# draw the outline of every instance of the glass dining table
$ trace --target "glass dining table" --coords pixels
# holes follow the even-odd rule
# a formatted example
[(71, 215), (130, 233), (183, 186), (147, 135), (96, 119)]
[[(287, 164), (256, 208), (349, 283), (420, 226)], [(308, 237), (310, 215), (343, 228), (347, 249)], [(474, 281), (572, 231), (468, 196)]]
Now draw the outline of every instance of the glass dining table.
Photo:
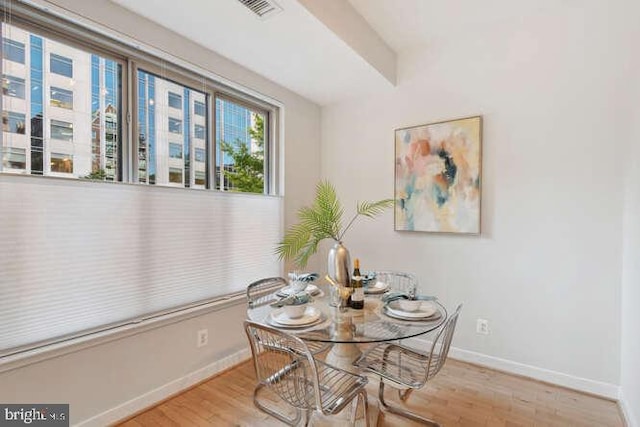
[[(301, 320), (287, 320), (283, 308), (273, 308), (268, 303), (247, 309), (247, 315), (250, 320), (269, 325), (284, 330), (306, 341), (328, 343), (332, 345), (325, 357), (325, 362), (342, 369), (358, 374), (362, 374), (353, 363), (362, 353), (360, 346), (381, 342), (406, 339), (428, 333), (437, 329), (446, 321), (448, 315), (445, 307), (436, 300), (428, 302), (424, 307), (432, 314), (422, 317), (417, 313), (414, 318), (407, 318), (410, 314), (389, 310), (389, 306), (382, 301), (381, 294), (365, 294), (365, 303), (363, 309), (340, 308), (333, 305), (331, 295), (331, 284), (317, 284), (318, 292), (313, 296), (306, 311), (310, 320), (307, 324)], [(339, 418), (348, 418), (347, 411), (343, 411), (332, 420), (315, 419), (313, 426), (330, 426), (341, 425)], [(369, 398), (370, 419), (376, 420), (379, 412), (376, 401)], [(364, 419), (358, 419), (355, 425), (364, 425)], [(273, 293), (278, 293), (277, 288)]]
[(365, 344), (405, 339), (425, 334), (438, 328), (446, 321), (447, 313), (445, 307), (436, 300), (427, 303), (432, 314), (426, 317), (406, 317), (396, 311), (391, 311), (383, 302), (380, 294), (365, 294), (364, 309), (338, 308), (331, 304), (330, 292), (331, 284), (319, 284), (317, 295), (313, 295), (307, 311), (315, 319), (307, 324), (296, 321), (280, 323), (279, 320), (284, 316), (283, 309), (273, 308), (268, 304), (248, 309), (247, 315), (250, 320), (267, 324), (286, 331), (306, 341), (313, 341), (333, 344), (324, 361), (351, 372), (357, 372), (352, 362), (362, 354), (358, 344)]

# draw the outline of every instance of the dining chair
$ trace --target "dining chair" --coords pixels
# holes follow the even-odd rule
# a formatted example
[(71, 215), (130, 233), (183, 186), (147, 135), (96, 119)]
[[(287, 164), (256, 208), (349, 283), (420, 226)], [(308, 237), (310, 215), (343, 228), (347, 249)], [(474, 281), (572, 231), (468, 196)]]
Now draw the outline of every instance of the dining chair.
[[(261, 306), (270, 304), (278, 300), (280, 298), (276, 295), (276, 291), (288, 285), (286, 279), (279, 277), (271, 277), (258, 280), (249, 284), (246, 291), (248, 309), (252, 309)], [(325, 343), (308, 341), (307, 346), (312, 353), (317, 355), (328, 349), (329, 345)]]
[(417, 287), (417, 281), (416, 276), (410, 273), (390, 271), (376, 271), (375, 274), (376, 281), (382, 282), (387, 284), (392, 292), (394, 291), (405, 292), (405, 293), (415, 295)]
[(244, 326), (251, 348), (256, 375), (260, 386), (268, 388), (290, 405), (297, 409), (295, 418), (288, 418), (264, 406), (254, 398), (254, 404), (261, 410), (289, 425), (297, 425), (302, 422), (308, 426), (310, 412), (316, 410), (325, 415), (334, 415), (341, 411), (356, 398), (356, 405), (352, 405), (351, 422), (354, 423), (359, 401), (363, 404), (366, 425), (369, 426), (367, 396), (365, 388), (368, 378), (339, 369), (314, 358), (304, 341), (283, 331), (251, 321), (245, 321)]
[(436, 422), (401, 407), (387, 403), (384, 398), (384, 389), (386, 384), (398, 389), (399, 399), (405, 402), (413, 390), (421, 388), (439, 372), (446, 360), (458, 318), (462, 308), (461, 303), (454, 312), (437, 332), (428, 352), (421, 352), (396, 343), (382, 343), (374, 346), (364, 353), (354, 364), (364, 371), (372, 373), (378, 376), (380, 380), (378, 394), (378, 398), (381, 407), (392, 413), (432, 426), (439, 426)]

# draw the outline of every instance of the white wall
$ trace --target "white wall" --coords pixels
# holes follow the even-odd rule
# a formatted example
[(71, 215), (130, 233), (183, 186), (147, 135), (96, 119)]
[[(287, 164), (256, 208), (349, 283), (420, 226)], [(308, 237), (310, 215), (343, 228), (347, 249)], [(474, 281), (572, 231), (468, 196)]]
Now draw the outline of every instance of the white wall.
[[(629, 427), (640, 427), (640, 358), (640, 311), (637, 306), (640, 301), (640, 145), (640, 83), (639, 73), (640, 69), (640, 55), (633, 55), (633, 68), (635, 75), (629, 82), (629, 90), (632, 95), (630, 137), (627, 142), (629, 149), (625, 154), (628, 160), (625, 187), (626, 191), (625, 195), (624, 216), (622, 287), (621, 326), (621, 391), (620, 400), (628, 422)], [(640, 36), (639, 27), (635, 39)]]
[[(481, 237), (394, 232), (392, 212), (375, 221), (360, 222), (344, 240), (353, 256), (361, 257), (362, 269), (395, 269), (417, 272), (423, 292), (438, 295), (450, 308), (461, 302), (465, 304), (453, 345), (460, 348), (512, 361), (578, 378), (583, 388), (615, 393), (620, 375), (620, 300), (623, 182), (621, 150), (628, 127), (627, 115), (619, 113), (628, 98), (625, 88), (628, 70), (620, 65), (627, 54), (626, 24), (601, 2), (574, 8), (558, 8), (558, 13), (529, 17), (513, 22), (505, 22), (446, 40), (436, 39), (425, 48), (399, 53), (398, 87), (370, 98), (324, 108), (322, 121), (323, 175), (335, 183), (345, 204), (355, 205), (355, 201), (394, 196), (394, 129), (479, 114), (484, 116), (482, 228)], [(476, 335), (474, 322), (480, 317), (490, 320), (490, 336)]]
[[(201, 373), (234, 360), (234, 355), (247, 356), (243, 351), (247, 346), (242, 326), (245, 310), (242, 302), (234, 306), (190, 319), (0, 374), (0, 402), (33, 402), (70, 403), (72, 424), (81, 423), (108, 411), (105, 418), (93, 418), (93, 425), (103, 425), (114, 416), (121, 416), (163, 397), (163, 391), (173, 391), (188, 385), (189, 374)], [(106, 0), (83, 2), (71, 0), (57, 0), (46, 4), (53, 7), (59, 6), (135, 38), (278, 100), (286, 107), (285, 136), (285, 226), (293, 221), (296, 209), (311, 199), (313, 186), (321, 173), (318, 161), (306, 162), (320, 157), (320, 108), (314, 104), (216, 54), (188, 41), (166, 29), (139, 17)], [(202, 328), (209, 328), (209, 345), (200, 349), (195, 348), (196, 331)]]

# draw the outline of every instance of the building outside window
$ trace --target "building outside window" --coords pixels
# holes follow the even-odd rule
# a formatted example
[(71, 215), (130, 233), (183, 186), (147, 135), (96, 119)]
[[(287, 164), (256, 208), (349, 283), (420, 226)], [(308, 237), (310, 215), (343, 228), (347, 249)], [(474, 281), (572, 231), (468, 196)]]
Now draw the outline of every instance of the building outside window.
[(51, 73), (57, 74), (71, 78), (73, 77), (73, 60), (69, 58), (59, 55), (51, 53), (50, 58), (50, 69)]
[(182, 144), (170, 143), (169, 146), (169, 157), (171, 158), (178, 159), (183, 159)]
[(206, 131), (205, 127), (201, 125), (195, 125), (194, 128), (194, 134), (195, 138), (201, 139), (205, 139)]
[(25, 44), (9, 39), (5, 38), (3, 41), (3, 58), (7, 60), (23, 64), (25, 63)]
[(202, 102), (195, 101), (194, 104), (194, 114), (202, 117), (206, 117), (206, 104)]
[(51, 138), (54, 139), (72, 142), (73, 140), (73, 125), (72, 123), (56, 120), (51, 120), (51, 128), (50, 126), (51, 134)]
[[(2, 28), (4, 50), (3, 61), (3, 94), (7, 96), (3, 113), (3, 128), (8, 132), (26, 134), (26, 138), (4, 138), (2, 144), (6, 147), (19, 148), (25, 152), (27, 172), (34, 175), (44, 175), (61, 170), (78, 178), (85, 177), (108, 180), (118, 180), (119, 165), (121, 80), (122, 70), (121, 63), (34, 33), (11, 24), (3, 23)], [(75, 153), (73, 158), (67, 156), (72, 164), (72, 168), (60, 166), (60, 162), (51, 156), (51, 153)], [(2, 163), (2, 169), (11, 172), (16, 167), (8, 167)], [(55, 170), (47, 163), (49, 158), (53, 158)], [(17, 67), (14, 62), (23, 62), (27, 66)], [(12, 98), (24, 99), (28, 102), (15, 102)], [(47, 70), (47, 57), (50, 62)]]
[(259, 193), (263, 193), (265, 186), (264, 178), (265, 174), (264, 153), (264, 146), (268, 129), (268, 123), (265, 113), (251, 109), (241, 104), (225, 98), (216, 98), (216, 145), (218, 149), (218, 155), (216, 159), (216, 188), (224, 190)]
[(205, 186), (206, 184), (206, 173), (201, 171), (195, 171), (195, 180), (194, 178), (195, 185), (201, 186)]
[(182, 132), (182, 120), (177, 119), (175, 118), (169, 117), (168, 122), (168, 124), (169, 132), (177, 134), (181, 134)]
[(183, 182), (183, 170), (179, 168), (169, 168), (169, 182), (174, 183), (182, 184)]
[(3, 95), (17, 98), (21, 99), (25, 99), (25, 80), (14, 76), (5, 75), (3, 78), (3, 82), (2, 91)]
[(26, 150), (22, 148), (17, 148), (7, 147), (2, 150), (2, 159), (3, 167), (9, 169), (26, 169)]
[(3, 112), (3, 131), (11, 133), (21, 134), (25, 134), (26, 127), (25, 122), (25, 114), (21, 113), (11, 112)]
[(66, 173), (73, 173), (73, 156), (68, 154), (56, 153), (51, 153), (51, 159), (50, 166), (51, 172)]
[(194, 154), (194, 160), (197, 162), (205, 162), (206, 160), (206, 150), (201, 148), (196, 148)]
[(54, 87), (50, 87), (50, 105), (58, 107), (68, 109), (73, 109), (73, 91), (65, 89)]
[(177, 109), (182, 109), (182, 96), (178, 94), (169, 91), (168, 96), (168, 103), (170, 107)]

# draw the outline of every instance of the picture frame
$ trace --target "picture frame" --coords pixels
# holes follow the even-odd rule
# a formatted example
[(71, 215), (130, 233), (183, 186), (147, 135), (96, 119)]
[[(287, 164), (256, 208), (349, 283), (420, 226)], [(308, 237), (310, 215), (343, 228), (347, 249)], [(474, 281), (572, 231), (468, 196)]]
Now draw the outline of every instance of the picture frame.
[(467, 117), (402, 128), (395, 130), (395, 191), (394, 226), (396, 231), (415, 231), (435, 233), (449, 233), (479, 235), (481, 231), (482, 118), (482, 116)]

